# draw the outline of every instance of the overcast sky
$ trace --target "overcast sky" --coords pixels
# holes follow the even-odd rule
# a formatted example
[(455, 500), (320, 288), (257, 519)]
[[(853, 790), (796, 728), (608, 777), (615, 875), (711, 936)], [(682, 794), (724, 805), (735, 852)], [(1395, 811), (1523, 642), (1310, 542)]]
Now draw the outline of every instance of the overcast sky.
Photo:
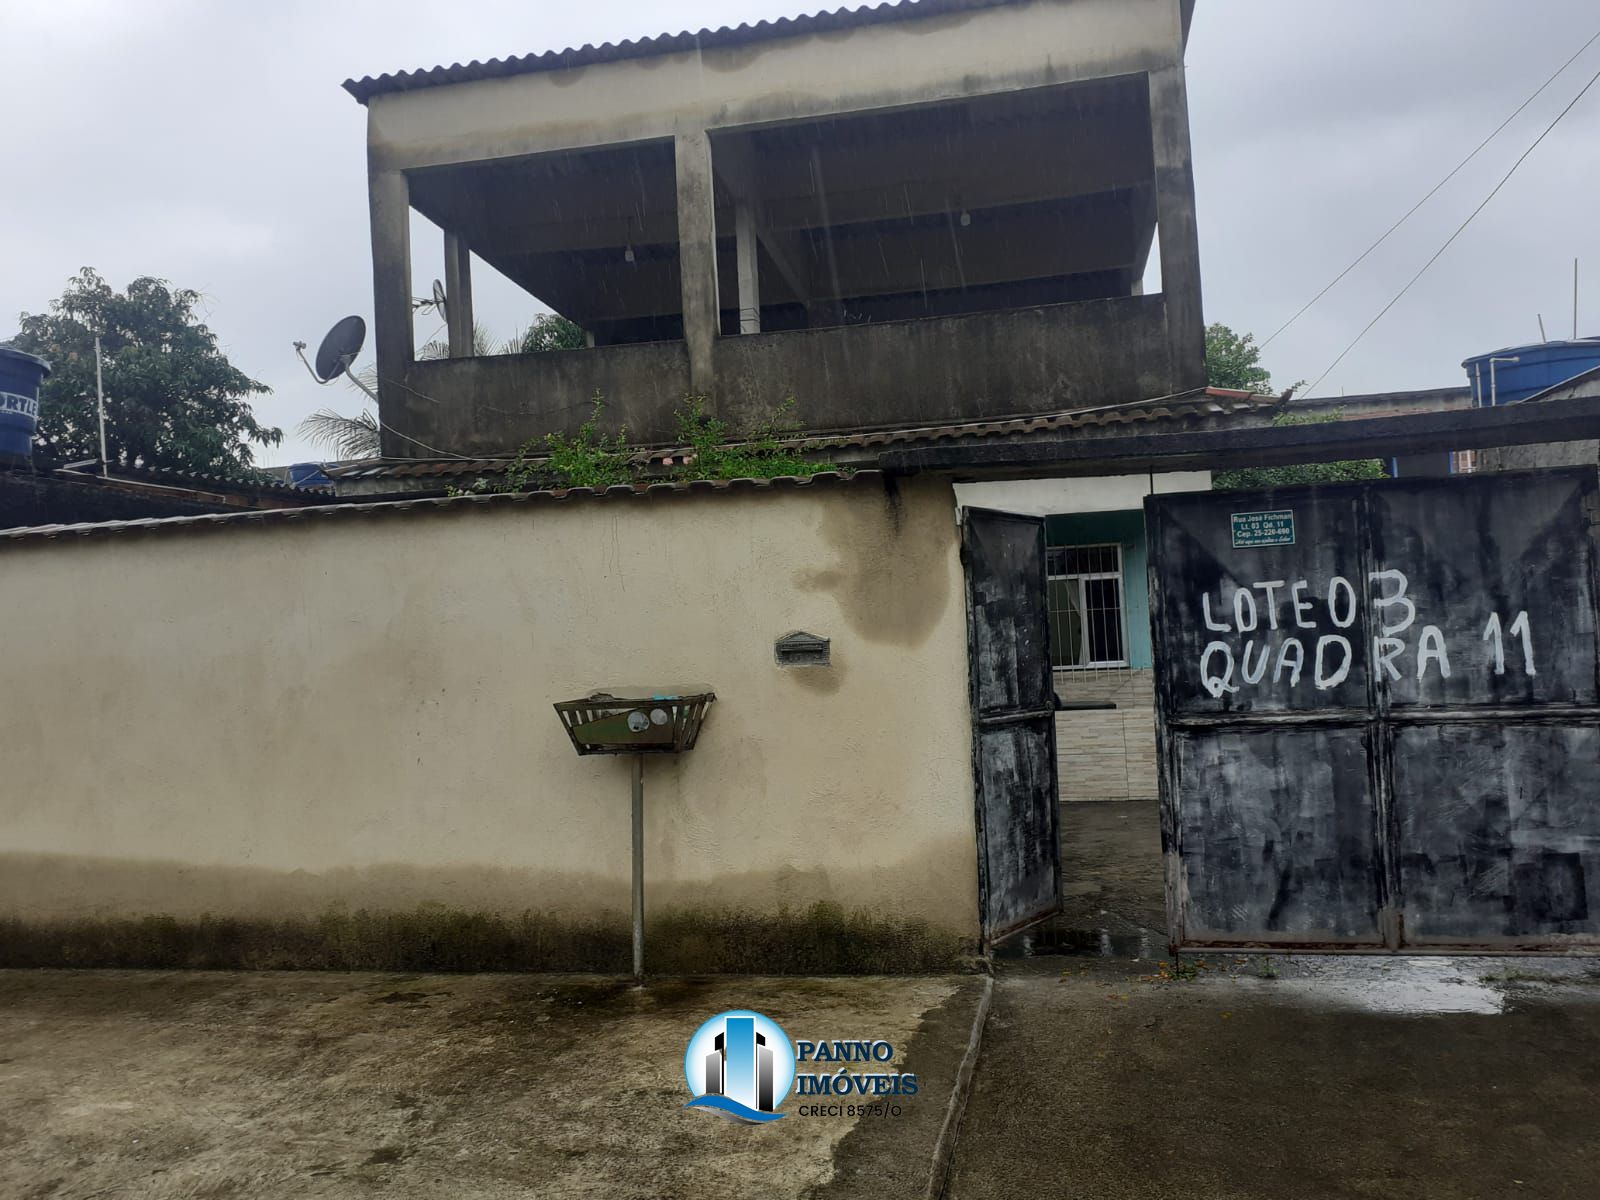
[[(146, 273), (203, 291), (207, 318), (235, 365), (274, 388), (255, 407), (287, 437), (268, 462), (319, 456), (293, 432), (298, 420), (317, 407), (357, 408), (355, 392), (315, 386), (292, 355), (293, 340), (315, 342), (338, 316), (372, 311), (363, 143), (365, 111), (338, 87), (343, 78), (815, 11), (799, 0), (689, 0), (670, 9), (636, 0), (591, 0), (579, 6), (540, 0), (282, 0), (269, 4), (152, 0), (0, 0), (0, 38), (11, 49), (0, 82), (7, 162), (0, 198), (0, 338), (14, 331), (16, 313), (43, 310), (80, 266), (94, 266), (118, 288)], [(1323, 0), (1200, 0), (1187, 56), (1206, 316), (1265, 338), (1447, 172), (1600, 26), (1595, 0)], [(1571, 334), (1572, 258), (1582, 258), (1581, 334), (1600, 334), (1600, 83), (1595, 86), (1436, 265), (1317, 390), (1324, 394), (1459, 384), (1464, 356), (1538, 338), (1538, 313), (1551, 337)], [(1268, 348), (1265, 360), (1279, 384), (1315, 379), (1441, 243), (1600, 65), (1598, 42), (1387, 244)], [(479, 317), (504, 337), (531, 314), (508, 289), (475, 279)], [(432, 239), (416, 239), (416, 279), (438, 275)]]

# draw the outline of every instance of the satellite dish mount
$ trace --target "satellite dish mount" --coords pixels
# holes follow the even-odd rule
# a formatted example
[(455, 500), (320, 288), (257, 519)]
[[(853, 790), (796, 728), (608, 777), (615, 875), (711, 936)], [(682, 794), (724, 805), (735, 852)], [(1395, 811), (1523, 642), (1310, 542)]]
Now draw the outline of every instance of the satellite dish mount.
[(319, 384), (326, 384), (342, 374), (377, 403), (378, 397), (368, 386), (351, 371), (351, 366), (363, 347), (366, 334), (366, 324), (360, 315), (352, 315), (338, 321), (322, 339), (315, 356), (314, 365), (306, 360), (304, 352), (306, 343), (295, 342), (296, 353)]

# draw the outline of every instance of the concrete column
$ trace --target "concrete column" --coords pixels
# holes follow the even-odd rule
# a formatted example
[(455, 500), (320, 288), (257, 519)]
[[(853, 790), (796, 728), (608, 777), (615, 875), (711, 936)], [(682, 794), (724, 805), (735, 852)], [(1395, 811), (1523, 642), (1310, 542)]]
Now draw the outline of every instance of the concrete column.
[[(373, 271), (373, 342), (377, 366), (380, 418), (385, 426), (403, 427), (407, 396), (402, 387), (415, 353), (412, 314), (411, 268), (409, 250), (409, 188), (402, 171), (369, 171), (369, 202)], [(409, 444), (385, 427), (381, 438), (384, 455), (402, 457), (414, 452), (407, 449)]]
[(1168, 330), (1170, 372), (1174, 391), (1205, 386), (1204, 325), (1185, 74), (1182, 63), (1148, 73), (1155, 172), (1155, 185), (1162, 283)]
[(447, 298), (446, 317), (449, 354), (451, 358), (473, 357), (474, 353), (474, 320), (471, 284), (470, 251), (463, 235), (446, 232), (444, 236), (444, 252), (445, 286)]
[(675, 139), (676, 189), (683, 325), (690, 366), (691, 388), (695, 393), (710, 396), (714, 390), (714, 356), (720, 321), (717, 269), (713, 178), (710, 141), (704, 130), (679, 133)]
[(740, 334), (757, 333), (761, 331), (757, 234), (753, 208), (747, 202), (739, 202), (736, 208), (736, 248)]

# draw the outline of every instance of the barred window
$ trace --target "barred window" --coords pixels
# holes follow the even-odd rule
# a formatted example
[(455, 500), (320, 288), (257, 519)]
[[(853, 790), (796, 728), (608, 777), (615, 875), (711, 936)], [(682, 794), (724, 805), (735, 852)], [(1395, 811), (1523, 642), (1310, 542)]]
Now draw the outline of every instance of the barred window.
[(1063, 668), (1121, 667), (1127, 664), (1122, 578), (1122, 557), (1120, 544), (1049, 548), (1047, 556), (1052, 666)]

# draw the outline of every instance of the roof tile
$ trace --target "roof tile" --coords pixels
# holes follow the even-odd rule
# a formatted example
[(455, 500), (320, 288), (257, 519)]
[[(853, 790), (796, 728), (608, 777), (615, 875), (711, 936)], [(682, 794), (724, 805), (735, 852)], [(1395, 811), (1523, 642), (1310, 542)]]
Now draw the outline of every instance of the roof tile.
[(595, 64), (700, 49), (740, 45), (777, 38), (840, 30), (959, 11), (978, 10), (1018, 3), (1024, 0), (902, 0), (898, 2), (839, 9), (787, 18), (669, 34), (561, 50), (399, 72), (346, 80), (342, 87), (363, 105), (376, 95), (517, 75), (568, 69)]
[(622, 499), (681, 494), (755, 490), (768, 490), (870, 483), (882, 479), (881, 471), (862, 470), (851, 473), (824, 472), (808, 477), (778, 477), (767, 479), (706, 480), (614, 485), (601, 489), (585, 487), (518, 493), (475, 494), (235, 512), (64, 525), (31, 526), (0, 530), (0, 544), (246, 525), (266, 525), (323, 518), (366, 517), (400, 513), (555, 502), (562, 503), (595, 499)]

